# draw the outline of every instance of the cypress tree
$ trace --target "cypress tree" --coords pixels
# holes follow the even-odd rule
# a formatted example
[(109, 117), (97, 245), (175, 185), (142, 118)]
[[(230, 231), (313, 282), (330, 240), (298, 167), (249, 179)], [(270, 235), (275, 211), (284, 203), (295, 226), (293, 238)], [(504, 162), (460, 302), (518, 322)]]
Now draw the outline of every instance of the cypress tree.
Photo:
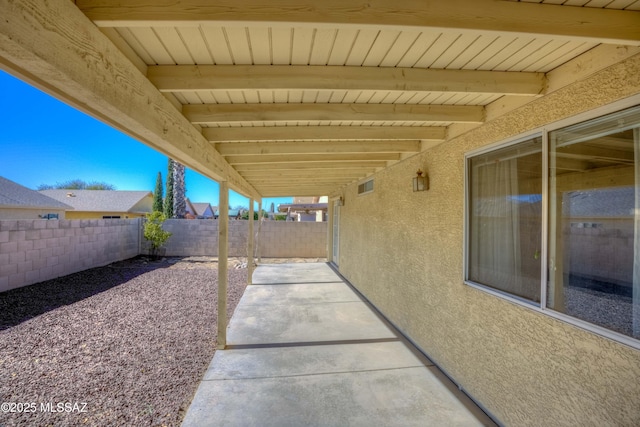
[(155, 188), (154, 194), (153, 205), (153, 212), (163, 212), (163, 196), (162, 177), (161, 172), (158, 172)]
[(174, 197), (173, 204), (174, 202), (174, 216), (177, 218), (184, 218), (186, 215), (186, 195), (185, 172), (185, 166), (175, 160), (173, 163), (174, 173), (173, 177), (174, 181), (173, 185)]
[(164, 203), (164, 212), (166, 218), (174, 218), (174, 193), (173, 188), (174, 184), (173, 171), (174, 167), (173, 165), (173, 161), (170, 157), (168, 160), (168, 170), (166, 186), (166, 195)]

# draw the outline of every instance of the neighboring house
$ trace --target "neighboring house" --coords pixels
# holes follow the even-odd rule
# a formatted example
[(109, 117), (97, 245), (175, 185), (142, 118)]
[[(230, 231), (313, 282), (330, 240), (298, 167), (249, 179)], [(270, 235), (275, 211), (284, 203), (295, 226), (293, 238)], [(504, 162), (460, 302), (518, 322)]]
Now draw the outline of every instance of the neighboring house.
[(128, 191), (106, 190), (74, 190), (62, 189), (60, 190), (42, 190), (40, 193), (51, 198), (69, 205), (73, 207), (73, 211), (68, 211), (66, 215), (67, 219), (101, 219), (120, 218), (124, 219), (142, 217), (151, 212), (153, 204), (153, 194), (149, 191)]
[(198, 219), (211, 219), (215, 218), (214, 209), (209, 202), (202, 202), (198, 203), (192, 202), (187, 198), (186, 201), (187, 209), (187, 213)]
[(281, 204), (277, 207), (279, 212), (287, 213), (287, 217), (295, 221), (304, 222), (320, 222), (327, 221), (328, 199), (325, 195), (321, 197), (295, 197), (292, 204)]
[(73, 207), (35, 191), (0, 176), (0, 220), (17, 219), (65, 219), (65, 211), (72, 210)]

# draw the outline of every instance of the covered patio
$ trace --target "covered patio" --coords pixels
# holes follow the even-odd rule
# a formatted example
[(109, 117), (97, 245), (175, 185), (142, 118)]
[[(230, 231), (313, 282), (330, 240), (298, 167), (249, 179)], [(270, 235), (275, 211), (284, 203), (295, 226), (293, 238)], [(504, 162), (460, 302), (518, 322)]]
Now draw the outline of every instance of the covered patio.
[[(329, 196), (327, 260), (410, 340), (503, 425), (640, 425), (640, 84), (640, 0), (415, 0), (377, 1), (254, 0), (238, 1), (0, 0), (0, 64), (1, 68), (220, 183), (219, 211), (227, 211), (229, 189), (248, 197), (250, 210), (266, 196)], [(471, 415), (431, 374), (436, 369), (419, 357), (412, 358), (392, 328), (378, 320), (326, 265), (315, 271), (267, 274), (271, 269), (261, 267), (228, 332), (223, 316), (217, 320), (219, 351), (186, 422), (207, 421), (203, 405), (226, 387), (246, 387), (246, 396), (212, 406), (231, 417), (258, 408), (258, 416), (278, 407), (274, 420), (292, 424), (309, 409), (309, 417), (332, 416), (329, 423), (339, 424), (344, 410), (372, 407), (372, 402), (386, 402), (397, 417), (424, 411), (432, 385), (447, 402), (445, 413)], [(625, 267), (632, 334), (611, 330), (568, 309), (564, 299), (572, 264), (583, 244), (563, 245), (563, 225), (588, 239), (599, 230), (612, 235), (599, 220), (570, 220), (561, 207), (568, 192), (627, 186)], [(539, 222), (516, 221), (477, 237), (484, 245), (504, 229), (518, 230), (518, 250), (493, 249), (496, 259), (513, 252), (513, 271), (498, 288), (494, 278), (473, 277), (473, 254), (483, 251), (473, 238), (475, 216), (485, 211), (499, 217), (495, 201), (486, 209), (472, 209), (470, 204), (498, 198), (472, 196), (480, 186), (471, 161), (483, 166), (512, 164), (511, 184), (499, 200), (533, 202)], [(228, 218), (223, 214), (219, 224), (219, 313), (226, 312)], [(376, 394), (391, 371), (420, 379), (412, 396), (401, 387), (402, 403)], [(311, 408), (301, 401), (311, 393), (299, 384), (330, 378), (342, 378), (336, 390), (326, 385), (324, 399)], [(385, 365), (387, 358), (370, 358), (374, 351), (395, 347), (401, 365)], [(532, 276), (533, 297), (514, 291), (524, 273)], [(602, 264), (615, 265), (621, 258), (612, 247)], [(374, 390), (358, 402), (352, 390)], [(296, 386), (293, 396), (280, 387), (286, 383)], [(311, 364), (309, 353), (327, 358)], [(412, 189), (424, 172), (427, 182)], [(251, 237), (246, 252), (255, 253)], [(255, 222), (248, 221), (250, 237)]]
[(226, 349), (217, 351), (199, 387), (183, 422), (183, 426), (357, 426), (383, 425), (388, 426), (487, 426), (495, 424), (430, 361), (421, 354), (382, 317), (338, 274), (326, 263), (263, 264), (256, 269), (252, 285), (247, 288), (229, 324)]

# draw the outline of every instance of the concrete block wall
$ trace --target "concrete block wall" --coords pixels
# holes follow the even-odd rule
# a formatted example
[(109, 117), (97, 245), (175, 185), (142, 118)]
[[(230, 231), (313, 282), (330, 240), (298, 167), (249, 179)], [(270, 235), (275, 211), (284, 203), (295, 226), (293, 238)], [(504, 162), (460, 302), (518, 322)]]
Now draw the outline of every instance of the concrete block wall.
[[(327, 231), (327, 222), (301, 222), (263, 221), (256, 244), (260, 246), (261, 256), (267, 258), (299, 257), (303, 258), (326, 257)], [(164, 222), (163, 228), (173, 234), (165, 245), (165, 256), (218, 256), (218, 221), (212, 220), (185, 220), (171, 219)], [(240, 257), (247, 257), (248, 221), (229, 221), (229, 256)], [(143, 253), (149, 254), (148, 243), (143, 242)], [(254, 231), (258, 233), (259, 223), (257, 220), (254, 224)]]
[(133, 257), (140, 254), (141, 224), (139, 219), (115, 219), (111, 220), (0, 220), (0, 292), (28, 285)]
[[(116, 219), (102, 220), (87, 220), (0, 220), (0, 292), (32, 284), (149, 253), (149, 246), (142, 236), (142, 219)], [(318, 258), (326, 257), (327, 223), (266, 221), (262, 223), (260, 235), (256, 244), (260, 246), (261, 256), (267, 258), (289, 258), (293, 257)], [(173, 234), (165, 246), (167, 256), (218, 256), (218, 222), (213, 220), (167, 220), (163, 228)], [(247, 257), (248, 221), (229, 221), (229, 256)], [(254, 227), (256, 234), (260, 225), (256, 220)]]
[(260, 234), (259, 243), (262, 257), (273, 258), (282, 258), (297, 257), (304, 258), (327, 257), (327, 222), (295, 222), (273, 221), (264, 221)]

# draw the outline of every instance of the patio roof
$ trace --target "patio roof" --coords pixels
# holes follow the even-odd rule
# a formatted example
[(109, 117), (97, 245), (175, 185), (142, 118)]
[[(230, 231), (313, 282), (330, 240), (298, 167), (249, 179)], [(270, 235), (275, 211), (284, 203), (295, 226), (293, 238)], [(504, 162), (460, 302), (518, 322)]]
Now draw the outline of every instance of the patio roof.
[(317, 1), (261, 0), (204, 2), (200, 0), (165, 2), (98, 0), (25, 1), (1, 3), (0, 66), (211, 178), (229, 183), (229, 187), (249, 197), (338, 195), (342, 187), (477, 126), (509, 110), (544, 96), (580, 77), (640, 52), (640, 1), (568, 1), (559, 6), (555, 0), (515, 1), (472, 0), (427, 1)]

